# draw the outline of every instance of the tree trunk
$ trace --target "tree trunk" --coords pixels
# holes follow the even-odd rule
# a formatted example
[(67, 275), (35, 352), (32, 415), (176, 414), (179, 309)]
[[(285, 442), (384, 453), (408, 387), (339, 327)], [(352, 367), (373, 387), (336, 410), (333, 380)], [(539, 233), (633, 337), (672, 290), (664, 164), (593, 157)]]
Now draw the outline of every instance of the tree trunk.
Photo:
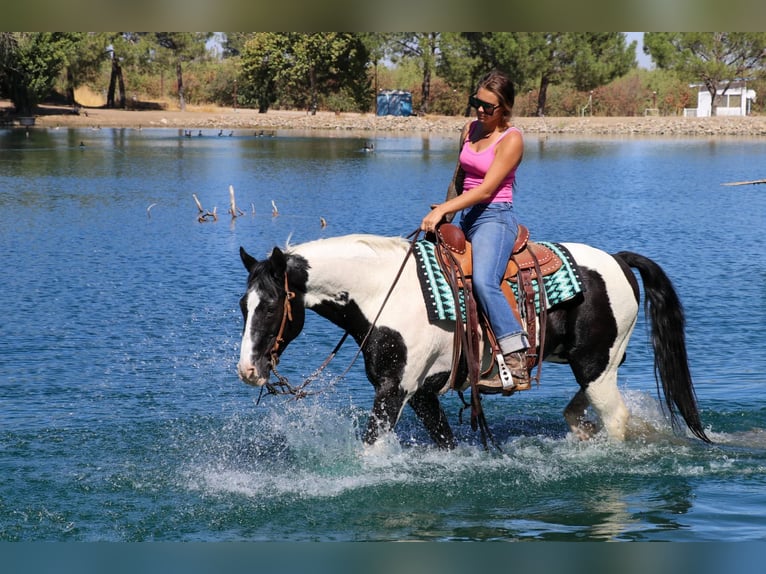
[(121, 67), (122, 66), (118, 66), (118, 84), (120, 97), (119, 98), (119, 106), (122, 110), (126, 108), (126, 97), (124, 79), (123, 71)]
[(176, 63), (176, 71), (178, 92), (179, 102), (179, 106), (181, 111), (185, 111), (186, 106), (184, 96), (184, 91), (182, 73), (182, 68), (181, 61), (179, 58)]
[(119, 64), (116, 58), (113, 53), (112, 58), (112, 62), (109, 86), (107, 91), (106, 108), (115, 108), (115, 89), (118, 72), (120, 68)]
[(309, 73), (310, 89), (310, 105), (311, 115), (315, 115), (317, 110), (318, 104), (317, 90), (316, 71), (315, 67), (312, 66)]
[(424, 115), (428, 113), (430, 96), (431, 74), (431, 68), (426, 64), (424, 68), (423, 80), (421, 89), (422, 95), (422, 99), (419, 111), (420, 115)]
[(536, 114), (537, 117), (543, 117), (547, 98), (547, 89), (549, 85), (550, 81), (549, 77), (547, 75), (543, 75), (541, 78), (539, 94), (538, 95)]
[(715, 85), (707, 84), (707, 88), (711, 96), (710, 113), (711, 117), (716, 115), (716, 109), (715, 102), (716, 94), (717, 90)]
[(66, 73), (66, 99), (68, 104), (73, 106), (77, 103), (75, 101), (74, 86), (74, 77), (71, 69), (67, 66)]
[(16, 113), (20, 115), (32, 115), (35, 105), (29, 90), (20, 80), (14, 81), (12, 80), (10, 84), (10, 98), (14, 106)]

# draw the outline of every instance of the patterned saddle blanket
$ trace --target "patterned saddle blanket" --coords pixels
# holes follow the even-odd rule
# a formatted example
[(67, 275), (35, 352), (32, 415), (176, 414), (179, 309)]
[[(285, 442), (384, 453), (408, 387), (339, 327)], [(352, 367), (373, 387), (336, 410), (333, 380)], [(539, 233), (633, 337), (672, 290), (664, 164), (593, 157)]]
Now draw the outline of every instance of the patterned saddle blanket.
[[(430, 323), (447, 320), (456, 321), (457, 311), (451, 288), (438, 263), (434, 243), (426, 240), (419, 240), (414, 247), (414, 253), (417, 265), (417, 271)], [(547, 242), (538, 242), (553, 251), (563, 262), (559, 270), (543, 278), (543, 282), (548, 308), (572, 299), (584, 290), (579, 269), (568, 250), (560, 244)], [(535, 278), (532, 282), (535, 293), (535, 305), (538, 314), (541, 308), (539, 280)], [(462, 289), (459, 293), (459, 303), (461, 315), (465, 321), (465, 310)], [(518, 301), (520, 297), (519, 288), (516, 282), (507, 281)]]

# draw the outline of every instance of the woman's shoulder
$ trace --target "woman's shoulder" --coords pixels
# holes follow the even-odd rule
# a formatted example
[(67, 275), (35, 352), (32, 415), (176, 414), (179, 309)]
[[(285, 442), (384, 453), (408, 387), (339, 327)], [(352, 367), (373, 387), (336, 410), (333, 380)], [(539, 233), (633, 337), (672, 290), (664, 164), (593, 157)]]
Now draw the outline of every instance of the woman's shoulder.
[(500, 135), (500, 140), (514, 140), (523, 141), (523, 131), (519, 128), (515, 126), (511, 125)]
[(461, 142), (464, 142), (470, 135), (473, 131), (474, 128), (478, 122), (478, 120), (471, 120), (466, 122), (463, 127), (461, 133)]

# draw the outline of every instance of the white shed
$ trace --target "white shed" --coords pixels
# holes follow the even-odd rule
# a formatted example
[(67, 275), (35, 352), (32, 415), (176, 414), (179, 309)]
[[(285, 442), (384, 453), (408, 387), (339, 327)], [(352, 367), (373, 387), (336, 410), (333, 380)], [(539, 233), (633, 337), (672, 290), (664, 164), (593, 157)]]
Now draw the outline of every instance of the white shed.
[[(749, 115), (752, 104), (756, 99), (756, 91), (747, 88), (745, 81), (731, 83), (724, 93), (726, 83), (719, 84), (714, 100), (715, 116), (744, 116)], [(704, 84), (693, 84), (689, 87), (698, 87), (697, 109), (685, 109), (685, 116), (707, 117), (711, 116), (711, 95), (707, 88)]]

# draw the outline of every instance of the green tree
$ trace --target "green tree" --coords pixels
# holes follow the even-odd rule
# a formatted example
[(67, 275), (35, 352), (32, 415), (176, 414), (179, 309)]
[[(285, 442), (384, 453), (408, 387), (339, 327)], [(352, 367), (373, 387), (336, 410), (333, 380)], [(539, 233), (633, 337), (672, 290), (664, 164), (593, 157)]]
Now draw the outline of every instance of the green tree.
[(202, 58), (206, 53), (206, 42), (212, 36), (211, 32), (200, 33), (180, 32), (157, 32), (154, 36), (158, 45), (168, 51), (172, 63), (175, 69), (179, 102), (179, 107), (183, 111), (187, 108), (184, 96), (183, 71), (183, 63)]
[(368, 59), (373, 68), (373, 101), (376, 97), (379, 90), (379, 66), (381, 61), (383, 61), (386, 55), (386, 42), (384, 34), (369, 32), (358, 33), (359, 40), (363, 45), (368, 55)]
[(0, 97), (7, 97), (10, 93), (10, 83), (16, 64), (18, 49), (18, 39), (15, 33), (0, 31)]
[(281, 76), (288, 67), (288, 55), (290, 47), (290, 40), (287, 34), (270, 32), (258, 32), (252, 34), (249, 39), (245, 41), (241, 55), (242, 61), (241, 82), (244, 99), (255, 103), (260, 113), (265, 113), (273, 105), (277, 98), (277, 84)]
[(766, 63), (766, 33), (732, 32), (691, 32), (687, 33), (647, 32), (644, 37), (644, 51), (652, 57), (658, 68), (675, 71), (682, 78), (690, 82), (702, 82), (711, 96), (711, 116), (715, 113), (715, 95), (722, 85), (721, 94), (725, 94), (732, 82), (744, 79), (753, 74), (762, 74)]
[(366, 66), (368, 62), (367, 50), (360, 36), (355, 34), (334, 33), (255, 33), (245, 44), (242, 56), (242, 69), (243, 89), (257, 101), (259, 111), (264, 112), (276, 101), (278, 92), (282, 102), (289, 101), (314, 113), (318, 109), (320, 95), (327, 96), (332, 94), (353, 100), (357, 108), (369, 107), (369, 83), (366, 72)]
[[(151, 35), (145, 33), (127, 32), (104, 33), (107, 45), (106, 51), (110, 64), (110, 76), (106, 100), (106, 108), (126, 108), (126, 95), (124, 69), (128, 67), (145, 71), (151, 69), (155, 63), (152, 57), (156, 55), (156, 46)], [(115, 91), (119, 91), (119, 100), (115, 95)]]
[(233, 58), (241, 55), (244, 49), (245, 44), (251, 35), (250, 33), (242, 32), (226, 32), (224, 35), (222, 44), (223, 54), (223, 58)]
[(388, 42), (391, 58), (394, 63), (403, 59), (411, 60), (417, 63), (422, 74), (421, 91), (419, 114), (425, 114), (429, 112), (432, 76), (436, 68), (437, 60), (441, 53), (440, 45), (442, 34), (438, 32), (423, 32), (421, 33), (391, 33), (388, 37)]
[(461, 93), (464, 103), (463, 114), (467, 117), (470, 113), (470, 107), (467, 102), (479, 79), (490, 68), (496, 65), (487, 63), (491, 60), (489, 51), (485, 41), (492, 33), (443, 33), (441, 40), (441, 54), (437, 66), (437, 71), (455, 90)]
[(10, 32), (0, 42), (4, 47), (0, 48), (5, 52), (4, 57), (0, 62), (1, 93), (12, 101), (17, 112), (21, 114), (31, 114), (38, 103), (50, 93), (59, 74), (74, 53), (78, 39), (77, 34), (57, 32)]
[(626, 46), (625, 35), (619, 32), (591, 33), (569, 32), (541, 33), (516, 33), (516, 37), (521, 53), (526, 54), (526, 65), (520, 68), (527, 76), (535, 76), (539, 78), (539, 86), (536, 116), (544, 116), (548, 87), (552, 84), (572, 83), (577, 90), (591, 90), (627, 73), (631, 69), (636, 67), (635, 52), (636, 42)]

